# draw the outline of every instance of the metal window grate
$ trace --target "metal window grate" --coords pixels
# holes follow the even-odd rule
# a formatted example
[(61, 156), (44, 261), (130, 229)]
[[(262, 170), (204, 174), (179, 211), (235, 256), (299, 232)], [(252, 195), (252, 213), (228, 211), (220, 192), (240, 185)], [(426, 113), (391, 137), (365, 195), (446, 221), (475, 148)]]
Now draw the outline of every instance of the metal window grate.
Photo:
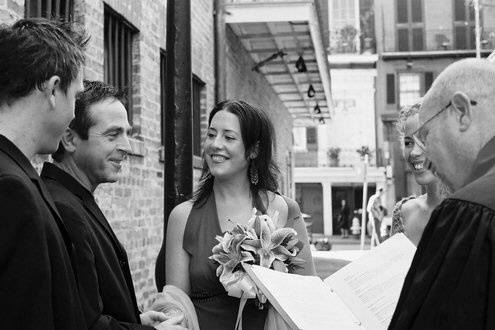
[(28, 18), (42, 17), (50, 19), (67, 21), (71, 21), (73, 17), (74, 13), (74, 0), (26, 0), (25, 5), (25, 17)]
[(128, 118), (132, 125), (132, 44), (134, 35), (139, 31), (112, 9), (105, 5), (104, 14), (104, 80), (105, 82), (121, 89), (127, 89), (127, 102), (126, 106), (128, 113)]

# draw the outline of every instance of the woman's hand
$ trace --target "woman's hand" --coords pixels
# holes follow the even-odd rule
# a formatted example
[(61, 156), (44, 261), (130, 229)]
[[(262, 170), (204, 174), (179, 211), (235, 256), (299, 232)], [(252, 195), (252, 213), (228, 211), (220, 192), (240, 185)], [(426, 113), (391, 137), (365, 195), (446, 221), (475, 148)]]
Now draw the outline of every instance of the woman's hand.
[(141, 324), (149, 326), (153, 326), (158, 325), (163, 322), (168, 320), (164, 313), (155, 311), (148, 311), (141, 314), (140, 315)]
[(187, 330), (186, 328), (180, 325), (184, 319), (184, 315), (179, 315), (171, 318), (161, 323), (157, 326), (154, 327), (158, 330)]

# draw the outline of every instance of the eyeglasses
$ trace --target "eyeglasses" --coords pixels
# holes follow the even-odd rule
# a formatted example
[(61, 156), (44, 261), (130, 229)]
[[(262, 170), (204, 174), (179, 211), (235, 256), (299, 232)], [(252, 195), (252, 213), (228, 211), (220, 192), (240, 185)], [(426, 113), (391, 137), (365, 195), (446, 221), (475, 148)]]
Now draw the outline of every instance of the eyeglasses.
[[(452, 104), (451, 100), (447, 105), (437, 112), (423, 123), (419, 128), (412, 133), (412, 136), (415, 141), (421, 149), (425, 150), (426, 140), (429, 131), (430, 130), (426, 129), (426, 124), (427, 124), (437, 117), (444, 111), (449, 108)], [(478, 101), (470, 100), (470, 104), (474, 106), (476, 106)]]

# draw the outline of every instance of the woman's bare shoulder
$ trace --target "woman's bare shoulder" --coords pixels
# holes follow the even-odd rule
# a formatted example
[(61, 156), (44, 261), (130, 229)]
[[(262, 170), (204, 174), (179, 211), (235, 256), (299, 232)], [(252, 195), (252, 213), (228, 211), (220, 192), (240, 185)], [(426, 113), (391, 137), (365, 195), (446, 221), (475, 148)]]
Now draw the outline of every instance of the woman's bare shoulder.
[(184, 226), (194, 205), (192, 200), (188, 200), (174, 207), (174, 208), (171, 212), (169, 218), (169, 224), (174, 223), (178, 224), (182, 224)]
[(280, 211), (282, 209), (287, 209), (287, 204), (282, 196), (278, 194), (271, 192), (267, 192), (267, 195), (270, 207), (272, 207)]
[(403, 204), (401, 209), (401, 213), (405, 219), (416, 216), (416, 215), (421, 213), (424, 209), (424, 205), (425, 203), (421, 195), (416, 198), (413, 198), (408, 200)]

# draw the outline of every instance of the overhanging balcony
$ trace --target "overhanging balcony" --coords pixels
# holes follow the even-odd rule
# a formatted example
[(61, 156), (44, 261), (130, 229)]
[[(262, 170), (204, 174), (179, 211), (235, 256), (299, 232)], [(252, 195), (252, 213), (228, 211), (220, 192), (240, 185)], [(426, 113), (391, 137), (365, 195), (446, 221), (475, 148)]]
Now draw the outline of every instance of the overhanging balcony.
[[(330, 85), (330, 78), (325, 51), (322, 42), (320, 29), (314, 1), (265, 1), (261, 2), (245, 1), (232, 1), (225, 4), (225, 22), (230, 25), (234, 33), (238, 36), (256, 64), (252, 69), (264, 75), (294, 119), (294, 126), (311, 126), (330, 119), (330, 112), (332, 104)], [(304, 62), (305, 70), (296, 69), (296, 63), (301, 68), (301, 57)], [(311, 84), (313, 86), (314, 96), (308, 93)]]

